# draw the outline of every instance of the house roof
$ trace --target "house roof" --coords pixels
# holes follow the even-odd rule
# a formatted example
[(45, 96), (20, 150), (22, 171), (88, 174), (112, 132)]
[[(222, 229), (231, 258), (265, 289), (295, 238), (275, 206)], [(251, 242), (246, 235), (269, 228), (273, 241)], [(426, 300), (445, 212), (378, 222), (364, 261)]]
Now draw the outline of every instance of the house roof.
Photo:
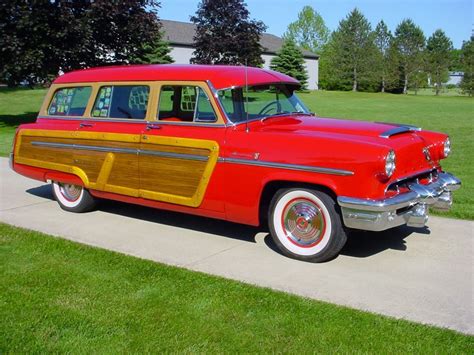
[(105, 82), (128, 81), (204, 81), (210, 80), (216, 90), (237, 86), (253, 85), (273, 83), (286, 83), (295, 85), (299, 85), (298, 81), (284, 74), (274, 71), (251, 67), (238, 66), (218, 65), (202, 65), (156, 64), (154, 65), (136, 65), (110, 66), (93, 68), (73, 71), (58, 77), (54, 82), (56, 84), (71, 83)]
[[(170, 20), (161, 20), (163, 27), (164, 35), (164, 39), (172, 45), (177, 45), (194, 47), (193, 38), (195, 34), (196, 24)], [(269, 54), (276, 54), (280, 49), (283, 43), (283, 39), (272, 34), (264, 33), (260, 39), (260, 43), (264, 50), (264, 53)], [(318, 55), (310, 51), (303, 49), (301, 49), (305, 58), (318, 59)]]

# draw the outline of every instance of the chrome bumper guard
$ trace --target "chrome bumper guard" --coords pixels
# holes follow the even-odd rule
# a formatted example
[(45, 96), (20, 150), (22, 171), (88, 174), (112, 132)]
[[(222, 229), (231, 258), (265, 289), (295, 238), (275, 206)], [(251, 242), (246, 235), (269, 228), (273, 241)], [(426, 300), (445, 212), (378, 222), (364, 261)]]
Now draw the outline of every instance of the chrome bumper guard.
[(461, 181), (454, 176), (448, 173), (439, 173), (437, 180), (425, 185), (417, 183), (412, 183), (408, 184), (409, 192), (404, 193), (388, 198), (379, 200), (367, 199), (362, 199), (347, 197), (338, 197), (338, 203), (341, 207), (344, 224), (350, 228), (367, 230), (372, 231), (381, 231), (405, 224), (411, 227), (424, 227), (428, 219), (428, 207), (440, 210), (449, 210), (452, 204), (452, 191), (459, 189), (461, 185)]

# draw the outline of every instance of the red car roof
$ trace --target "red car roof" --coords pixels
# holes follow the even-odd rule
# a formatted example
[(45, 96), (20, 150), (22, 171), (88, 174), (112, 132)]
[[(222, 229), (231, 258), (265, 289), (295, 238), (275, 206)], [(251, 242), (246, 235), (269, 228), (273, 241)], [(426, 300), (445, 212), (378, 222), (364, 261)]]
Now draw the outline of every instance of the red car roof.
[[(241, 66), (215, 65), (188, 65), (166, 64), (164, 65), (132, 65), (100, 67), (80, 70), (70, 72), (58, 77), (54, 82), (55, 84), (93, 82), (122, 81), (173, 81), (177, 80), (182, 81), (203, 81), (210, 80), (213, 85), (216, 89), (221, 89), (233, 86), (244, 86), (246, 79), (245, 67)], [(298, 81), (291, 77), (274, 71), (251, 67), (247, 67), (247, 81), (249, 85), (284, 82), (299, 85)]]

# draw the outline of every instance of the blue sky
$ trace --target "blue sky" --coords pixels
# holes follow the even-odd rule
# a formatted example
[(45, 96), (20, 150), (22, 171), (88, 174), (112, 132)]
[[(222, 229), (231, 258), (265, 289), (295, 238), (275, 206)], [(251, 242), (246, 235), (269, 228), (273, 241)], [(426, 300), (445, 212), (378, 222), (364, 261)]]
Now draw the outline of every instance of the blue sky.
[[(289, 23), (296, 20), (298, 12), (306, 5), (314, 7), (323, 17), (328, 27), (332, 30), (336, 29), (340, 20), (346, 16), (354, 7), (358, 7), (371, 23), (373, 28), (382, 18), (393, 32), (400, 21), (405, 18), (411, 18), (424, 32), (427, 38), (438, 28), (443, 29), (453, 42), (454, 48), (460, 48), (463, 40), (468, 40), (472, 32), (474, 15), (473, 8), (473, 0), (361, 0), (357, 1), (349, 0), (246, 0), (251, 17), (263, 21), (268, 27), (267, 32), (280, 36), (284, 33)], [(188, 22), (190, 16), (194, 14), (197, 8), (198, 0), (161, 0), (161, 7), (159, 14), (160, 18)]]

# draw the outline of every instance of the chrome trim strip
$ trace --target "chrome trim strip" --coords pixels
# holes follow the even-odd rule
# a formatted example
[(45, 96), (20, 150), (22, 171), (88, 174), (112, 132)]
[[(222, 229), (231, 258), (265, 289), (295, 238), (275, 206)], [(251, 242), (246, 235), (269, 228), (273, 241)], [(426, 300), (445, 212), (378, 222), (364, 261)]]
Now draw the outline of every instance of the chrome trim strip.
[(131, 154), (139, 155), (137, 154), (145, 155), (179, 159), (201, 161), (208, 161), (209, 157), (200, 155), (179, 153), (168, 152), (148, 150), (125, 148), (104, 147), (87, 145), (67, 144), (63, 143), (59, 143), (41, 142), (34, 141), (30, 143), (35, 146), (40, 146), (56, 148), (86, 150), (104, 152), (109, 152)]
[(400, 125), (400, 126), (393, 128), (390, 129), (380, 134), (380, 137), (385, 138), (389, 138), (392, 136), (407, 132), (421, 131), (421, 128), (409, 125)]
[(159, 151), (145, 150), (138, 150), (138, 154), (143, 155), (156, 156), (168, 158), (172, 158), (188, 160), (203, 161), (208, 161), (209, 157), (207, 156), (203, 156), (191, 154), (177, 153)]
[(198, 127), (217, 128), (222, 128), (227, 126), (225, 124), (221, 124), (208, 122), (208, 123), (201, 121), (196, 121), (199, 123), (193, 122), (186, 122), (172, 121), (159, 120), (155, 121), (149, 121), (149, 122), (157, 125), (186, 126)]
[(251, 160), (234, 158), (222, 158), (222, 157), (217, 160), (220, 162), (246, 165), (266, 167), (275, 168), (280, 168), (289, 170), (306, 171), (306, 172), (319, 173), (337, 175), (347, 176), (354, 175), (354, 172), (345, 170), (329, 168), (322, 167), (318, 167), (303, 165), (290, 164), (262, 161)]

